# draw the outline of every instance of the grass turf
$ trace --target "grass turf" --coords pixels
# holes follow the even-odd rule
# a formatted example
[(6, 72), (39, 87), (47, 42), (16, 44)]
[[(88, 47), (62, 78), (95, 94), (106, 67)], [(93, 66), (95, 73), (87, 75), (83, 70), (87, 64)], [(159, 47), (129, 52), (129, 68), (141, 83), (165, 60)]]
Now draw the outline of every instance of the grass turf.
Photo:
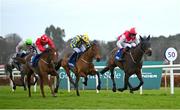
[(119, 92), (114, 93), (110, 90), (102, 90), (97, 94), (95, 90), (80, 90), (80, 97), (76, 96), (76, 94), (75, 90), (72, 90), (69, 94), (66, 89), (65, 91), (60, 89), (58, 95), (57, 93), (57, 97), (52, 97), (50, 93), (49, 87), (45, 87), (45, 93), (46, 97), (42, 98), (39, 88), (37, 88), (37, 92), (36, 93), (32, 92), (32, 97), (30, 98), (28, 97), (28, 93), (27, 91), (23, 91), (23, 88), (17, 87), (17, 90), (14, 92), (12, 92), (9, 86), (0, 86), (0, 109), (76, 109), (127, 109), (125, 108), (134, 109), (176, 109), (180, 109), (180, 88), (175, 88), (175, 94), (173, 95), (170, 94), (170, 90), (164, 90), (164, 87), (159, 90), (143, 90), (143, 94), (141, 96), (138, 91), (133, 94), (130, 94), (129, 91)]

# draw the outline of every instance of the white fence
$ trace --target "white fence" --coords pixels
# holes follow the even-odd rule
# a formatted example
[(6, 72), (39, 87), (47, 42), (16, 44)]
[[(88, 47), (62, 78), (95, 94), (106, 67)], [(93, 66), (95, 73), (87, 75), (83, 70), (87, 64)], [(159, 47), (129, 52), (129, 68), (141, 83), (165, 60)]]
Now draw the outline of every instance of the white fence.
[[(146, 65), (141, 68), (163, 68), (163, 70), (170, 70), (171, 74), (170, 72), (170, 82), (171, 90), (171, 94), (174, 94), (174, 75), (173, 70), (180, 70), (180, 64), (176, 64), (172, 65), (154, 65), (148, 66)], [(67, 78), (68, 85), (67, 83), (68, 87), (68, 91), (70, 92), (70, 85), (69, 78)], [(105, 67), (106, 66), (95, 66), (96, 69), (101, 69)], [(0, 69), (0, 74), (3, 74), (4, 72), (4, 68), (2, 69)], [(13, 73), (20, 73), (16, 70), (14, 70)], [(140, 94), (142, 94), (142, 86), (140, 89)], [(16, 74), (15, 76), (14, 74), (15, 78), (17, 76), (17, 77), (21, 75)], [(0, 77), (4, 77), (6, 75), (0, 75)], [(96, 79), (96, 84), (97, 86), (98, 82)], [(34, 88), (35, 92), (36, 90), (36, 85)], [(118, 67), (115, 68), (118, 69)], [(179, 75), (180, 75), (180, 74), (176, 74)], [(99, 92), (98, 90), (97, 92)]]
[[(180, 64), (176, 64), (172, 65), (147, 65), (149, 66), (146, 65), (141, 68), (163, 68), (163, 70), (169, 70), (173, 72), (171, 73), (170, 74), (170, 80), (171, 90), (171, 94), (174, 94), (174, 75), (173, 70), (180, 70)], [(67, 78), (68, 84), (68, 92), (70, 92), (70, 85), (69, 78)], [(105, 67), (106, 66), (95, 66), (96, 69), (101, 69)], [(98, 85), (97, 76), (96, 77), (96, 87)], [(140, 94), (142, 94), (142, 86), (140, 89)], [(115, 69), (119, 69), (117, 66)], [(97, 91), (96, 89), (97, 93), (99, 93), (98, 89)], [(176, 75), (180, 75), (180, 74), (176, 74)]]
[[(20, 73), (21, 72), (16, 69), (13, 69), (12, 73), (13, 79), (16, 77), (21, 77)], [(7, 78), (5, 77), (9, 78), (9, 75), (6, 75), (5, 72), (4, 68), (0, 68), (0, 77)], [(10, 85), (12, 89), (12, 91), (14, 91), (13, 87), (13, 83), (10, 79), (9, 82), (10, 80)], [(34, 86), (34, 92), (36, 92), (36, 90), (37, 82)], [(25, 79), (27, 77), (24, 77), (24, 81)], [(35, 80), (35, 79), (34, 78), (34, 80)]]

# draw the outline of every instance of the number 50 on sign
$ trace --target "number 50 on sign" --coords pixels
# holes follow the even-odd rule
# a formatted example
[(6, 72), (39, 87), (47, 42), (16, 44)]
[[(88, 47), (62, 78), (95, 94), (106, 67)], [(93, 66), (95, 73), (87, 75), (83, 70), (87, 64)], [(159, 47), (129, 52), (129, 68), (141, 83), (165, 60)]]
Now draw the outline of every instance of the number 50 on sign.
[(170, 60), (168, 61), (172, 61), (176, 60), (177, 57), (177, 53), (176, 49), (175, 49), (171, 47), (167, 49), (165, 53), (166, 59)]

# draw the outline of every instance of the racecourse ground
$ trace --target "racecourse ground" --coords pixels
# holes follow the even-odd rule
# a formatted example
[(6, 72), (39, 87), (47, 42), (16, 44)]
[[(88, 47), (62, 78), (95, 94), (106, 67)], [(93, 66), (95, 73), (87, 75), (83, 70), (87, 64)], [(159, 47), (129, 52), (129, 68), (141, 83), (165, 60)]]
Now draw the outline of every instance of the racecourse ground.
[(159, 90), (145, 90), (143, 91), (143, 95), (140, 95), (138, 91), (133, 94), (130, 94), (128, 90), (122, 93), (120, 92), (113, 93), (112, 91), (108, 90), (103, 90), (98, 94), (93, 90), (80, 90), (80, 97), (76, 96), (75, 91), (73, 90), (69, 93), (65, 90), (59, 90), (59, 92), (55, 98), (51, 96), (49, 88), (45, 87), (46, 98), (42, 98), (38, 87), (36, 93), (32, 92), (32, 96), (30, 99), (28, 96), (27, 91), (23, 91), (23, 89), (19, 87), (17, 87), (17, 89), (14, 93), (11, 91), (9, 86), (0, 86), (0, 109), (9, 109), (13, 108), (13, 109), (17, 108), (24, 109), (56, 109), (54, 108), (61, 109), (71, 109), (75, 108), (80, 109), (110, 109), (108, 108), (115, 109), (123, 109), (128, 108), (132, 109), (136, 108), (147, 109), (166, 109), (179, 108), (180, 110), (180, 88), (175, 88), (175, 94), (173, 95), (170, 94), (170, 90), (164, 90), (166, 89), (162, 88)]

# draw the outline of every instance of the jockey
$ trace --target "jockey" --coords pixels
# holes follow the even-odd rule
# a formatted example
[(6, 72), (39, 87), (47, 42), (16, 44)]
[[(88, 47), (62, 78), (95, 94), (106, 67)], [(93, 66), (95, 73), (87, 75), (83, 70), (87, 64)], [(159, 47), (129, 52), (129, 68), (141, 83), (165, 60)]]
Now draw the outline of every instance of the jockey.
[(53, 42), (50, 38), (49, 36), (48, 38), (48, 36), (44, 34), (44, 35), (41, 36), (41, 37), (37, 39), (35, 43), (37, 49), (37, 53), (39, 54), (37, 54), (32, 57), (31, 61), (33, 65), (34, 67), (35, 65), (35, 64), (40, 56), (40, 54), (46, 50), (46, 48), (50, 47), (55, 49), (55, 46)]
[[(33, 40), (29, 38), (24, 41), (19, 42), (17, 46), (16, 47), (16, 55), (13, 57), (21, 57), (21, 58), (27, 55), (31, 52), (36, 52), (36, 49), (32, 41)], [(18, 67), (16, 67), (19, 71), (20, 69), (20, 63), (19, 63), (15, 60), (13, 60), (14, 64)]]
[(136, 31), (134, 27), (129, 30), (130, 31), (125, 31), (122, 35), (118, 36), (118, 40), (116, 44), (117, 44), (117, 46), (119, 49), (117, 53), (116, 54), (115, 59), (119, 61), (120, 61), (124, 60), (122, 58), (125, 51), (131, 48), (136, 46), (139, 42), (137, 38), (136, 37), (137, 32)]
[(36, 51), (35, 47), (32, 41), (33, 40), (29, 38), (24, 41), (26, 42), (23, 41), (19, 42), (17, 46), (16, 47), (16, 54), (17, 52), (16, 56), (19, 57), (23, 57), (27, 55), (28, 53)]
[(73, 48), (74, 52), (71, 57), (70, 56), (69, 63), (68, 64), (73, 67), (75, 66), (76, 59), (80, 57), (80, 56), (90, 45), (89, 37), (87, 33), (82, 34), (84, 35), (77, 35), (73, 38), (72, 39), (70, 45), (71, 48)]

